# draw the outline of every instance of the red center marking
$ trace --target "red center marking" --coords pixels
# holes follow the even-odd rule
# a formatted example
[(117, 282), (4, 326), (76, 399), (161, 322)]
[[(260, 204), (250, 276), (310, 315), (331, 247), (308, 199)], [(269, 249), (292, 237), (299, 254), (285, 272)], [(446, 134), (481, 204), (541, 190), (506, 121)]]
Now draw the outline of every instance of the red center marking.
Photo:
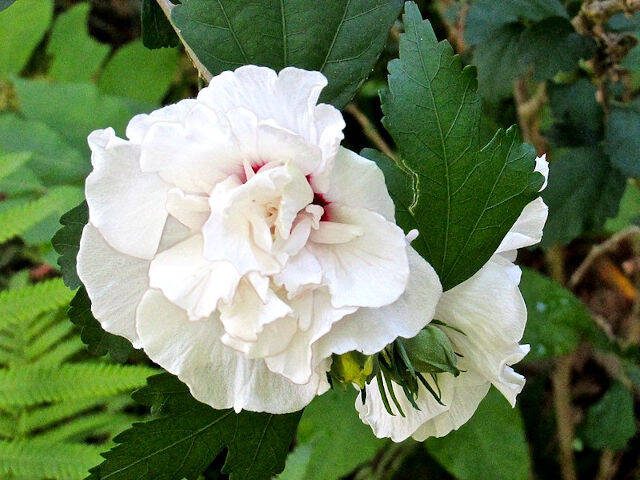
[(329, 217), (328, 206), (329, 206), (331, 202), (327, 201), (323, 194), (317, 193), (314, 192), (314, 198), (312, 204), (321, 206), (324, 210), (324, 212), (321, 218), (321, 221), (329, 221)]

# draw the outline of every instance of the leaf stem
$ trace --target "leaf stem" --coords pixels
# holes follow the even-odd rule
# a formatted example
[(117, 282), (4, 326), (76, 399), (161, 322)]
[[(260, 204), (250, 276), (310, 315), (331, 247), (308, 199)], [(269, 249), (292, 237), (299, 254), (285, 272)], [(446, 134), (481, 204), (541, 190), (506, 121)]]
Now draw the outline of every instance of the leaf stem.
[(397, 163), (397, 160), (393, 152), (389, 146), (385, 141), (374, 125), (362, 111), (358, 107), (355, 103), (351, 103), (346, 106), (344, 110), (354, 117), (361, 127), (364, 134), (378, 149)]
[(186, 52), (194, 66), (197, 70), (200, 77), (204, 79), (207, 83), (211, 80), (213, 76), (205, 66), (204, 66), (184, 39), (179, 28), (176, 27), (171, 18), (171, 13), (175, 5), (168, 0), (157, 0), (158, 4), (171, 24), (184, 47)]

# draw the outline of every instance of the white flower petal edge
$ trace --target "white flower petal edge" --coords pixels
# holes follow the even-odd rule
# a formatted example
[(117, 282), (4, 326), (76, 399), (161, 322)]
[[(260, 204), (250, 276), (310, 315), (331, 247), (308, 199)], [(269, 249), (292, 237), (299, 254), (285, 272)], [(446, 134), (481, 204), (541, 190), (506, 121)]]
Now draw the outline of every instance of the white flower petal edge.
[[(540, 241), (547, 216), (547, 207), (540, 197), (527, 205), (490, 260), (473, 276), (461, 284), (443, 293), (437, 304), (435, 318), (454, 328), (442, 327), (452, 342), (457, 352), (463, 355), (459, 368), (464, 371), (457, 377), (447, 373), (437, 374), (444, 406), (439, 404), (421, 387), (416, 402), (420, 410), (412, 408), (399, 386), (394, 384), (394, 390), (406, 417), (390, 415), (383, 404), (376, 381), (367, 385), (366, 404), (356, 399), (356, 407), (362, 420), (371, 426), (376, 436), (381, 438), (388, 437), (399, 442), (411, 437), (421, 442), (430, 436), (440, 437), (461, 426), (469, 420), (492, 384), (514, 405), (525, 383), (524, 377), (515, 372), (511, 366), (521, 360), (529, 351), (529, 345), (519, 345), (525, 327), (527, 315), (525, 304), (518, 287), (521, 271), (514, 263), (518, 248), (529, 246)], [(547, 184), (548, 164), (543, 156), (536, 160), (535, 171), (541, 172)]]
[(394, 219), (394, 205), (386, 189), (383, 174), (374, 163), (340, 146), (344, 121), (335, 107), (316, 103), (327, 81), (322, 74), (289, 67), (277, 73), (265, 67), (245, 66), (213, 78), (197, 97), (133, 118), (127, 128), (128, 140), (117, 138), (112, 128), (93, 132), (89, 137), (94, 169), (85, 183), (90, 222), (82, 235), (77, 270), (92, 302), (92, 311), (105, 330), (128, 338), (150, 358), (186, 383), (196, 398), (214, 407), (283, 413), (299, 410), (328, 388), (326, 377), (332, 354), (352, 349), (373, 353), (400, 336), (413, 336), (432, 319), (441, 290), (435, 271), (412, 250)]

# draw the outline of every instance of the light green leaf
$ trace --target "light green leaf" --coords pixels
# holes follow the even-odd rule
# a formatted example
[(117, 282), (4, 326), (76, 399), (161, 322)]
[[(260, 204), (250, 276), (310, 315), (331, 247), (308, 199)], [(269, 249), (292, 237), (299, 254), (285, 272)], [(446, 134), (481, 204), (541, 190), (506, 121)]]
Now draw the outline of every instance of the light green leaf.
[(13, 114), (1, 114), (0, 119), (0, 150), (7, 152), (31, 152), (34, 158), (26, 164), (29, 168), (45, 186), (65, 184), (80, 184), (90, 171), (90, 164), (89, 157), (84, 158), (75, 150), (54, 130), (41, 122), (25, 120)]
[(518, 409), (512, 408), (500, 393), (492, 387), (472, 418), (458, 430), (450, 433), (445, 437), (428, 439), (425, 443), (428, 452), (451, 474), (458, 480), (526, 480), (530, 477), (531, 465), (522, 418)]
[(385, 441), (375, 437), (370, 428), (360, 420), (354, 406), (357, 395), (353, 390), (342, 392), (334, 389), (317, 398), (305, 409), (298, 428), (297, 443), (296, 449), (288, 457), (285, 471), (279, 476), (280, 480), (334, 480), (347, 475), (357, 467), (373, 458), (378, 450), (385, 445)]
[(583, 439), (590, 446), (597, 449), (619, 450), (625, 448), (628, 442), (636, 433), (636, 421), (634, 415), (634, 395), (621, 384), (616, 382), (610, 388), (600, 400), (589, 408), (582, 430)]
[(572, 293), (556, 282), (531, 269), (523, 268), (520, 289), (527, 305), (528, 319), (522, 343), (531, 345), (531, 352), (524, 358), (527, 362), (570, 353), (576, 349), (583, 338), (593, 336), (594, 324), (586, 307)]
[(108, 94), (132, 99), (153, 104), (159, 104), (166, 95), (173, 80), (176, 69), (178, 65), (179, 51), (175, 49), (166, 49), (150, 50), (143, 45), (141, 41), (134, 41), (120, 48), (110, 60), (99, 77), (98, 84), (99, 89)]
[(89, 82), (97, 71), (109, 52), (109, 46), (98, 42), (89, 35), (87, 24), (90, 7), (89, 3), (81, 3), (71, 8), (62, 14), (56, 19), (47, 48), (47, 53), (52, 56), (52, 60), (49, 72), (49, 76), (57, 81), (78, 83), (83, 82)]
[(281, 471), (300, 418), (300, 412), (282, 415), (243, 411), (237, 415), (233, 410), (216, 410), (193, 399), (188, 390), (178, 379), (168, 374), (161, 374), (149, 379), (149, 385), (133, 395), (136, 400), (152, 407), (160, 415), (152, 421), (137, 423), (114, 439), (118, 445), (103, 455), (106, 460), (92, 470), (91, 479), (128, 480), (195, 480), (224, 448), (229, 449), (222, 471), (233, 480), (268, 480)]
[(640, 189), (637, 183), (633, 180), (628, 180), (624, 193), (620, 202), (620, 206), (617, 216), (614, 218), (610, 218), (605, 224), (605, 228), (606, 230), (615, 232), (620, 231), (632, 225), (636, 225), (640, 224)]
[(606, 136), (605, 151), (609, 156), (613, 165), (617, 167), (622, 173), (629, 177), (640, 177), (640, 103), (636, 103), (631, 105), (620, 106), (613, 108), (609, 115), (608, 120)]
[(181, 31), (183, 38), (213, 75), (247, 64), (263, 65), (278, 70), (288, 66), (320, 71), (329, 79), (329, 85), (322, 93), (320, 101), (343, 107), (370, 73), (385, 43), (388, 32), (399, 13), (402, 5), (402, 0), (360, 0), (356, 2), (347, 0), (258, 0), (247, 2), (242, 0), (185, 0), (172, 11), (172, 21)]
[(408, 1), (404, 18), (405, 32), (400, 39), (400, 58), (389, 63), (389, 92), (382, 96), (383, 124), (395, 140), (406, 169), (415, 173), (414, 185), (415, 197), (408, 190), (409, 181), (398, 172), (390, 173), (390, 165), (375, 157), (385, 172), (389, 189), (396, 202), (399, 223), (404, 229), (416, 228), (421, 232), (413, 245), (436, 270), (445, 290), (463, 282), (481, 268), (492, 255), (525, 206), (539, 195), (544, 178), (534, 171), (536, 154), (532, 146), (521, 143), (516, 128), (497, 132), (492, 141), (484, 148), (479, 144), (480, 100), (476, 93), (475, 68), (463, 68), (460, 59), (447, 42), (438, 42), (428, 21), (423, 21), (416, 5)]
[(599, 147), (581, 147), (555, 151), (553, 160), (550, 164), (549, 183), (542, 196), (549, 207), (549, 216), (545, 226), (542, 244), (547, 247), (557, 243), (565, 244), (587, 231), (599, 231), (607, 219), (617, 214), (620, 199), (626, 186), (626, 178), (616, 169), (611, 167), (604, 152)]
[(4, 155), (0, 155), (0, 180), (4, 180), (25, 165), (31, 158), (31, 153), (27, 152), (21, 152)]
[(19, 73), (25, 66), (35, 48), (42, 39), (50, 24), (53, 11), (53, 0), (21, 0), (10, 8), (0, 11), (0, 57), (0, 80), (4, 79), (10, 75)]
[(43, 122), (64, 137), (70, 145), (88, 157), (89, 151), (87, 144), (87, 136), (92, 130), (111, 126), (122, 136), (128, 121), (134, 115), (151, 109), (150, 105), (136, 101), (102, 94), (93, 84), (55, 84), (40, 80), (15, 79), (15, 85), (22, 112), (27, 119)]

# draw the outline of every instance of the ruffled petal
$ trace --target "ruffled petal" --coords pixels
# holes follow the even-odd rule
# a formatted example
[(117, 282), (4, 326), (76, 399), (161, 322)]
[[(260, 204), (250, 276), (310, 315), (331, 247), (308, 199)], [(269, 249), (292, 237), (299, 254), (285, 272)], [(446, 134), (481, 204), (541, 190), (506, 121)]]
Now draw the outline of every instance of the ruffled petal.
[(203, 242), (202, 235), (196, 234), (159, 254), (151, 262), (149, 270), (149, 283), (151, 287), (160, 289), (168, 299), (185, 310), (190, 319), (195, 320), (208, 317), (217, 307), (220, 301), (229, 302), (234, 296), (240, 277), (232, 264), (225, 262), (212, 262), (203, 257)]
[(389, 221), (395, 222), (395, 209), (394, 204), (387, 190), (383, 173), (376, 164), (341, 146), (338, 151), (332, 173), (330, 188), (325, 195), (327, 201), (346, 206), (372, 210), (382, 215)]
[(78, 274), (86, 289), (91, 302), (92, 313), (106, 331), (127, 338), (136, 348), (140, 347), (138, 336), (135, 329), (135, 312), (142, 296), (148, 288), (148, 275), (149, 261), (133, 257), (120, 253), (107, 244), (97, 229), (88, 223), (83, 229), (77, 260), (77, 268)]
[(185, 99), (173, 104), (169, 105), (156, 110), (148, 114), (139, 114), (133, 117), (129, 122), (126, 129), (126, 135), (133, 143), (140, 144), (144, 137), (152, 125), (159, 122), (167, 122), (182, 123), (190, 111), (195, 108), (198, 102), (194, 99)]
[(437, 307), (436, 318), (464, 332), (464, 335), (452, 329), (447, 329), (447, 334), (470, 365), (498, 388), (513, 406), (517, 395), (522, 389), (525, 381), (523, 377), (514, 372), (510, 365), (519, 362), (528, 352), (528, 346), (518, 344), (523, 334), (527, 316), (526, 306), (518, 287), (519, 278), (510, 275), (506, 264), (510, 264), (496, 255), (471, 278), (444, 293)]
[(525, 207), (513, 226), (502, 241), (496, 252), (497, 253), (505, 253), (512, 252), (518, 249), (539, 243), (542, 239), (543, 229), (547, 219), (548, 213), (548, 208), (541, 197), (531, 202)]
[(442, 289), (438, 276), (430, 265), (411, 247), (407, 247), (410, 271), (409, 282), (403, 295), (393, 304), (379, 308), (361, 308), (334, 324), (331, 330), (316, 343), (317, 356), (321, 358), (329, 357), (332, 353), (341, 354), (356, 350), (368, 355), (377, 353), (398, 337), (412, 338), (433, 319), (437, 304), (442, 294)]
[(150, 358), (171, 373), (178, 376), (189, 388), (194, 398), (217, 409), (233, 408), (238, 412), (243, 409), (252, 411), (282, 414), (297, 411), (305, 407), (315, 396), (325, 392), (329, 387), (322, 369), (328, 367), (324, 364), (306, 385), (296, 385), (279, 375), (271, 373), (261, 360), (249, 360), (242, 354), (223, 345), (219, 339), (224, 331), (219, 321), (213, 317), (205, 320), (189, 321), (184, 312), (170, 302), (158, 290), (149, 290), (144, 296), (137, 311), (136, 322), (137, 331), (143, 348)]
[(139, 146), (117, 138), (112, 128), (92, 132), (88, 139), (91, 150), (94, 169), (87, 178), (85, 186), (90, 221), (100, 232), (106, 241), (117, 250), (125, 254), (145, 259), (151, 259), (157, 250), (167, 217), (166, 202), (169, 185), (156, 174), (141, 172), (138, 161)]
[(309, 242), (308, 247), (322, 265), (325, 280), (331, 293), (333, 305), (337, 308), (348, 306), (379, 307), (393, 303), (404, 291), (409, 280), (409, 269), (406, 250), (407, 244), (403, 231), (394, 224), (385, 220), (381, 215), (366, 209), (340, 206), (331, 206), (329, 216), (331, 221), (348, 225), (362, 233), (346, 243), (331, 244)]

